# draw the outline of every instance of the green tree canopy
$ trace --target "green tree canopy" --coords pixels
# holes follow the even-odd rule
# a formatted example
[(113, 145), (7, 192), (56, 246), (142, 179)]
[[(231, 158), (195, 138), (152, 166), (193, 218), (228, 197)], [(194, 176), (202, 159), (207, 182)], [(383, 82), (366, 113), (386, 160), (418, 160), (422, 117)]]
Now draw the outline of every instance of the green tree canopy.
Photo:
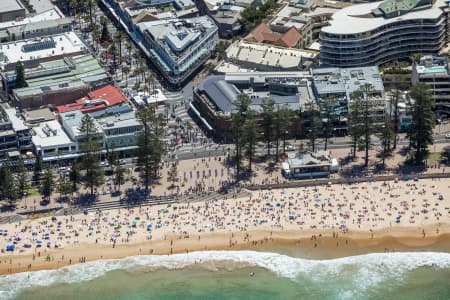
[(15, 72), (16, 78), (15, 88), (19, 88), (28, 87), (28, 84), (26, 83), (24, 71), (24, 66), (22, 62), (20, 61), (19, 60), (16, 64)]
[(414, 157), (417, 164), (422, 163), (428, 152), (428, 146), (433, 143), (433, 130), (435, 123), (435, 115), (433, 111), (434, 103), (431, 93), (427, 85), (423, 83), (418, 83), (412, 87), (410, 96), (412, 100), (408, 108), (410, 114), (412, 118), (412, 123), (409, 128), (407, 135), (411, 141), (411, 145), (414, 150)]
[(85, 114), (82, 119), (80, 127), (78, 129), (82, 137), (80, 147), (82, 154), (81, 159), (86, 170), (86, 174), (85, 177), (87, 185), (90, 189), (91, 197), (94, 193), (94, 187), (98, 186), (102, 183), (103, 177), (103, 171), (99, 165), (100, 159), (101, 144), (102, 142), (100, 137), (98, 134), (98, 130), (94, 122), (94, 120), (89, 114)]

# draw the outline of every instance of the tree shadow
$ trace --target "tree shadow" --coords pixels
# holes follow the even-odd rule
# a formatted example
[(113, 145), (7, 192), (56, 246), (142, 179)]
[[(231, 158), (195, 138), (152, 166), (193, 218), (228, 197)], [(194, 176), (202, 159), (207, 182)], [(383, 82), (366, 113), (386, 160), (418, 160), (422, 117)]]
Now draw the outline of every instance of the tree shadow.
[(276, 171), (277, 169), (277, 164), (275, 162), (271, 161), (272, 162), (268, 162), (268, 163), (264, 168), (264, 170), (266, 174), (270, 174)]
[(412, 164), (414, 163), (409, 163), (405, 162), (397, 167), (396, 169), (397, 173), (406, 174), (421, 173), (426, 171), (426, 165), (422, 163), (423, 164), (418, 165)]
[(122, 201), (131, 204), (137, 204), (142, 202), (148, 198), (150, 194), (150, 191), (144, 188), (136, 187), (138, 188), (132, 188), (126, 189), (124, 193), (124, 197), (120, 200)]
[(89, 193), (83, 193), (85, 194), (81, 194), (77, 197), (74, 197), (73, 199), (73, 203), (76, 205), (81, 205), (86, 206), (91, 205), (96, 202), (98, 198), (96, 194), (92, 195)]
[(350, 166), (342, 170), (340, 173), (342, 177), (348, 178), (352, 177), (365, 175), (366, 171), (367, 173), (367, 169), (364, 165), (360, 164), (356, 165), (357, 164)]
[(339, 165), (341, 166), (345, 166), (353, 162), (358, 158), (356, 156), (354, 159), (352, 155), (348, 155), (344, 157), (339, 159)]
[(57, 203), (68, 203), (70, 199), (69, 200), (69, 196), (65, 195), (66, 196), (61, 196), (56, 198), (55, 201)]
[(16, 204), (3, 204), (0, 208), (0, 212), (10, 212), (15, 211), (16, 207)]

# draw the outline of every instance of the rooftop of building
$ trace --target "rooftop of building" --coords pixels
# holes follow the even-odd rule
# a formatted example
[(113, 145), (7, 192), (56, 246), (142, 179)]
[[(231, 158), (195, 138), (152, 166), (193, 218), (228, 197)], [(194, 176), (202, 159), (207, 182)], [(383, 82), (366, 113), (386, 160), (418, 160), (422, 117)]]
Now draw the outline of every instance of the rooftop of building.
[[(238, 89), (231, 80), (226, 80), (226, 75), (217, 75), (213, 76), (209, 76), (199, 85), (198, 90), (201, 93), (205, 94), (208, 98), (216, 107), (218, 111), (227, 114), (233, 113), (235, 110), (234, 102), (239, 94), (244, 93), (250, 97), (251, 101), (250, 107), (256, 111), (261, 111), (261, 104), (269, 99), (274, 100), (277, 105), (284, 105), (293, 110), (297, 110), (306, 102), (310, 101), (310, 95), (307, 88), (298, 87), (298, 92), (287, 95), (280, 95), (271, 93), (268, 91), (256, 91), (251, 88), (242, 90)], [(250, 82), (250, 78), (248, 77), (248, 82)], [(296, 86), (296, 85), (293, 81), (293, 85)]]
[(74, 32), (68, 32), (51, 36), (18, 41), (6, 43), (0, 45), (0, 56), (3, 56), (3, 61), (0, 62), (0, 65), (4, 65), (18, 62), (19, 61), (24, 61), (48, 58), (54, 56), (67, 55), (86, 50), (86, 46)]
[(440, 56), (431, 56), (427, 55), (420, 58), (420, 62), (416, 66), (417, 73), (421, 76), (427, 76), (431, 77), (436, 76), (446, 76), (450, 75), (449, 72), (449, 61), (448, 57)]
[(262, 44), (250, 43), (242, 41), (241, 42), (237, 41), (229, 46), (226, 52), (227, 58), (243, 62), (248, 62), (265, 66), (271, 66), (285, 69), (302, 68), (302, 63), (306, 60), (312, 60), (318, 56), (318, 52), (304, 50), (292, 48), (288, 49), (286, 48)]
[(240, 16), (240, 11), (236, 10), (220, 10), (215, 13), (216, 14), (211, 15), (211, 16), (216, 22), (226, 24), (231, 24), (236, 23)]
[(122, 103), (127, 103), (128, 101), (126, 97), (122, 93), (119, 89), (111, 85), (107, 85), (92, 91), (87, 95), (71, 104), (57, 106), (56, 109), (59, 113), (61, 113), (78, 110), (83, 113), (87, 113), (104, 109), (108, 107), (116, 105)]
[(195, 6), (195, 5), (194, 1), (190, 0), (126, 0), (122, 2), (124, 2), (124, 6), (127, 7), (132, 7), (153, 6), (159, 6), (163, 5), (172, 4), (171, 3), (178, 6), (182, 8)]
[(316, 3), (312, 0), (290, 0), (289, 3), (289, 5), (297, 8), (306, 9), (311, 9), (315, 7), (316, 5)]
[(357, 90), (364, 84), (372, 84), (374, 91), (382, 93), (384, 90), (384, 86), (379, 71), (378, 67), (374, 66), (369, 67), (339, 68), (316, 68), (312, 70), (314, 85), (317, 93), (322, 96), (323, 95), (340, 93), (344, 94), (348, 97)]
[(53, 8), (54, 6), (51, 2), (50, 0), (29, 0), (30, 4), (31, 5), (32, 5), (34, 9), (38, 14), (42, 12), (46, 11)]
[[(29, 87), (41, 86), (63, 81), (69, 81), (79, 79), (88, 82), (90, 82), (92, 78), (98, 79), (98, 75), (105, 79), (108, 77), (104, 69), (91, 54), (87, 54), (74, 57), (69, 57), (53, 61), (45, 62), (38, 62), (34, 65), (29, 64), (25, 70), (25, 78)], [(9, 81), (15, 80), (15, 69), (14, 71), (10, 71), (3, 74)]]
[(30, 124), (40, 123), (41, 122), (54, 120), (55, 119), (55, 115), (54, 114), (48, 107), (43, 107), (45, 108), (33, 109), (23, 109), (22, 111), (22, 115), (27, 123)]
[(292, 156), (289, 156), (288, 159), (289, 166), (292, 168), (311, 165), (330, 165), (332, 162), (332, 158), (330, 152), (325, 150), (319, 150), (321, 151), (313, 152), (301, 153), (297, 153)]
[(64, 16), (60, 10), (56, 7), (52, 7), (51, 9), (44, 11), (40, 13), (29, 16), (22, 19), (11, 21), (4, 22), (0, 23), (0, 29), (28, 24), (44, 21), (53, 20), (64, 18)]
[(136, 115), (134, 111), (129, 111), (129, 112), (117, 114), (112, 114), (98, 118), (97, 119), (98, 124), (102, 127), (103, 131), (108, 132), (108, 130), (120, 128), (132, 127), (141, 125), (137, 118), (136, 119)]
[(339, 9), (327, 7), (315, 7), (311, 9), (298, 8), (290, 5), (285, 5), (277, 14), (272, 20), (270, 24), (280, 26), (287, 27), (291, 27), (293, 26), (299, 30), (302, 30), (308, 23), (312, 17), (324, 15), (330, 15), (338, 11)]
[(11, 122), (13, 128), (15, 132), (20, 131), (27, 130), (28, 128), (25, 124), (24, 120), (22, 118), (15, 108), (12, 108), (3, 106), (3, 109), (7, 115), (9, 122)]
[[(70, 111), (62, 113), (61, 112), (59, 116), (63, 125), (64, 128), (70, 136), (75, 138), (81, 136), (79, 129), (84, 115), (81, 111), (77, 110), (73, 110), (75, 111)], [(98, 133), (102, 133), (103, 132), (100, 125), (98, 123), (96, 119), (93, 119), (93, 122), (96, 128)]]
[(295, 27), (291, 27), (287, 32), (281, 33), (273, 31), (267, 24), (262, 23), (250, 32), (250, 36), (259, 42), (269, 43), (287, 47), (295, 47), (301, 39), (301, 35)]
[(126, 13), (128, 14), (134, 24), (135, 24), (163, 19), (171, 19), (179, 17), (180, 18), (186, 15), (190, 15), (194, 14), (199, 11), (196, 6), (185, 4), (187, 5), (182, 6), (176, 5), (172, 5), (175, 3), (169, 2), (161, 5), (149, 6), (148, 5), (142, 6), (137, 6), (129, 7), (125, 8)]
[(278, 71), (257, 71), (246, 69), (241, 69), (237, 72), (227, 72), (225, 75), (225, 80), (227, 81), (239, 83), (240, 82), (246, 82), (250, 80), (255, 83), (259, 84), (263, 84), (272, 79), (277, 79), (300, 80), (306, 78), (311, 78), (311, 73), (308, 71), (286, 71), (282, 72)]
[(59, 122), (55, 120), (50, 120), (52, 121), (47, 121), (39, 123), (38, 125), (33, 127), (33, 132), (32, 139), (33, 143), (37, 148), (67, 145), (72, 143), (71, 139), (67, 135)]
[(20, 98), (23, 97), (42, 94), (44, 93), (55, 92), (61, 90), (75, 88), (85, 87), (86, 85), (87, 84), (80, 80), (77, 80), (73, 81), (68, 81), (56, 83), (54, 83), (42, 86), (28, 87), (18, 89), (14, 89), (13, 94)]
[(195, 47), (195, 43), (208, 34), (217, 29), (213, 20), (207, 16), (186, 19), (170, 19), (139, 23), (137, 26), (142, 32), (146, 32), (150, 35), (162, 45), (163, 45), (169, 54), (175, 57), (180, 57), (191, 47)]
[(0, 9), (0, 13), (3, 13), (20, 9), (24, 9), (24, 7), (20, 1), (18, 0), (2, 0), (1, 2)]
[[(418, 19), (429, 19), (434, 20), (443, 14), (443, 8), (448, 6), (447, 1), (445, 0), (436, 0), (432, 6), (427, 5), (423, 6), (423, 9), (415, 9), (409, 10), (401, 15), (394, 17), (386, 17), (383, 15), (374, 14), (374, 12), (380, 5), (380, 1), (353, 5), (342, 9), (334, 14), (329, 22), (330, 25), (322, 28), (322, 32), (326, 33), (343, 35), (346, 34), (355, 34), (370, 31), (382, 26), (391, 24), (400, 21), (404, 21)], [(401, 3), (405, 1), (417, 1), (415, 0), (403, 0), (398, 2)], [(392, 2), (392, 0), (388, 0), (386, 2)]]
[(425, 5), (430, 5), (432, 1), (430, 0), (387, 0), (380, 3), (380, 4), (374, 12), (383, 16), (383, 17), (387, 17), (392, 14), (397, 17), (414, 9), (420, 6)]

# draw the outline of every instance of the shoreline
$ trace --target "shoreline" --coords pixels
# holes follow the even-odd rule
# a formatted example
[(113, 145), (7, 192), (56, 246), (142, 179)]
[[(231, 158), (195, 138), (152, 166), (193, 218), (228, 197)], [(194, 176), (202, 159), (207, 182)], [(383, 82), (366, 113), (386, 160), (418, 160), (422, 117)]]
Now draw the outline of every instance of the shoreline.
[[(94, 261), (112, 259), (121, 259), (132, 256), (149, 255), (166, 255), (199, 251), (222, 250), (249, 250), (271, 252), (275, 252), (299, 258), (312, 259), (330, 259), (372, 253), (397, 252), (419, 252), (423, 251), (442, 252), (450, 252), (450, 223), (442, 223), (419, 227), (399, 227), (378, 229), (372, 232), (362, 231), (349, 231), (345, 233), (329, 230), (256, 230), (244, 232), (223, 232), (205, 233), (199, 234), (200, 238), (182, 238), (176, 235), (167, 235), (166, 240), (162, 239), (115, 246), (102, 244), (82, 243), (61, 249), (51, 249), (47, 251), (43, 247), (39, 257), (36, 250), (35, 259), (32, 254), (4, 254), (0, 256), (0, 275), (8, 275), (22, 272), (57, 269), (81, 263)], [(422, 234), (423, 229), (428, 233), (424, 238)], [(48, 254), (50, 261), (45, 260)], [(439, 227), (439, 233), (435, 232)]]

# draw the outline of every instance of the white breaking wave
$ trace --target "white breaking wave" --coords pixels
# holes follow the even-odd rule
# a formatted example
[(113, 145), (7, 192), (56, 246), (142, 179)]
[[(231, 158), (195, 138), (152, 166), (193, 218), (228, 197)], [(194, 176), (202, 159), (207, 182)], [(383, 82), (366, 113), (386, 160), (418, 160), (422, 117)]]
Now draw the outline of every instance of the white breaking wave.
[(74, 265), (54, 270), (45, 270), (0, 276), (0, 299), (10, 299), (25, 289), (63, 283), (74, 283), (92, 280), (114, 270), (132, 270), (138, 268), (163, 268), (171, 270), (181, 269), (196, 264), (204, 264), (214, 269), (214, 265), (223, 266), (224, 262), (231, 262), (237, 267), (260, 267), (271, 271), (282, 277), (288, 278), (295, 281), (300, 277), (304, 277), (315, 282), (326, 284), (333, 280), (338, 281), (342, 278), (350, 278), (350, 286), (338, 291), (338, 298), (353, 298), (370, 288), (388, 280), (401, 280), (404, 274), (419, 267), (425, 266), (443, 269), (450, 268), (450, 253), (423, 252), (376, 253), (325, 260), (316, 260), (297, 258), (270, 252), (242, 251), (204, 251), (185, 254), (176, 254), (169, 256), (158, 255), (136, 256), (112, 260), (103, 260)]

